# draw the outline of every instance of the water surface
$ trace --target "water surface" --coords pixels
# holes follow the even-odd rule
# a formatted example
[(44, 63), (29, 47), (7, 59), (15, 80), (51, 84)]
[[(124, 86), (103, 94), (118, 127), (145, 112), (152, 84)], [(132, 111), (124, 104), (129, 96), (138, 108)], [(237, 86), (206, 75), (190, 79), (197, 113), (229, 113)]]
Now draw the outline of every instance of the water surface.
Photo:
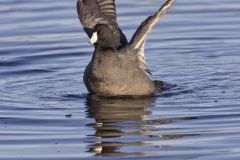
[[(87, 44), (88, 40), (78, 21), (75, 8), (76, 0), (43, 0), (39, 1), (27, 0), (1, 0), (0, 7), (0, 159), (4, 160), (29, 159), (45, 160), (78, 159), (167, 159), (184, 160), (188, 159), (201, 160), (217, 159), (222, 160), (238, 160), (240, 156), (240, 82), (240, 31), (240, 1), (234, 0), (196, 0), (192, 1), (184, 0), (178, 1), (156, 26), (149, 36), (146, 48), (146, 56), (149, 67), (153, 74), (151, 78), (165, 81), (167, 85), (167, 90), (157, 93), (153, 98), (135, 99), (109, 99), (99, 98), (88, 95), (82, 80), (84, 70), (92, 56), (93, 48)], [(129, 40), (140, 23), (163, 3), (163, 0), (117, 0), (118, 21)]]

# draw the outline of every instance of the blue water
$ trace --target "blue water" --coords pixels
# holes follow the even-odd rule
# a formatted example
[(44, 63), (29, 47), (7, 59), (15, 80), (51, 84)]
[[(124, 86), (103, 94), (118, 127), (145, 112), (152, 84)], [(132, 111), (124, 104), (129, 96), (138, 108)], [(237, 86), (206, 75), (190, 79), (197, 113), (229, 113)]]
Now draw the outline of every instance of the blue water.
[[(240, 160), (240, 154), (240, 55), (240, 0), (196, 0), (192, 1), (184, 0), (179, 0), (159, 22), (149, 36), (146, 46), (146, 57), (148, 65), (153, 74), (152, 79), (162, 80), (167, 83), (167, 89), (156, 94), (155, 97), (142, 99), (106, 99), (89, 96), (82, 79), (84, 70), (92, 56), (93, 48), (87, 44), (88, 40), (78, 20), (75, 7), (76, 0), (43, 0), (39, 1), (29, 0), (0, 0), (0, 160), (48, 160), (113, 159), (121, 159), (202, 160), (216, 159), (221, 160)], [(129, 40), (140, 22), (159, 8), (164, 1), (160, 0), (117, 0), (118, 21)]]

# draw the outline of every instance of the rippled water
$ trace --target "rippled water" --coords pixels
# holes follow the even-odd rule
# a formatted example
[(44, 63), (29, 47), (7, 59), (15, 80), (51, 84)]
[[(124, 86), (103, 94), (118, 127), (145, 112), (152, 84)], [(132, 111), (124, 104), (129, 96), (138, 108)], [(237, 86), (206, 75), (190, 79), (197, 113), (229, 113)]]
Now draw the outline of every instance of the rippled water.
[[(240, 160), (240, 154), (240, 55), (240, 9), (240, 0), (196, 0), (192, 1), (184, 0), (179, 0), (165, 17), (164, 16), (151, 33), (147, 42), (146, 55), (148, 65), (153, 74), (152, 78), (162, 80), (167, 83), (167, 90), (157, 93), (155, 97), (143, 99), (106, 99), (88, 96), (82, 80), (83, 72), (91, 57), (93, 48), (87, 44), (88, 40), (78, 21), (75, 8), (76, 0), (43, 0), (39, 1), (29, 0), (0, 0), (0, 7), (0, 160), (31, 159), (47, 160), (76, 159), (131, 159), (165, 159), (184, 160), (188, 159), (201, 160), (217, 159), (222, 160)], [(136, 28), (144, 18), (148, 16), (162, 4), (164, 0), (117, 0), (118, 21), (129, 39)]]

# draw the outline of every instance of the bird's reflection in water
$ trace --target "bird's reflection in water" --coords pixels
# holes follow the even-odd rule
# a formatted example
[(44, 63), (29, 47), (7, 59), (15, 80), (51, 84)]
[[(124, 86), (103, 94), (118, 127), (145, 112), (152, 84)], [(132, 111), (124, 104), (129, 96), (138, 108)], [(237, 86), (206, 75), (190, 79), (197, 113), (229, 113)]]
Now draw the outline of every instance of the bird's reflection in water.
[(160, 136), (162, 140), (163, 139), (169, 139), (180, 138), (185, 135), (154, 135), (154, 126), (173, 122), (169, 119), (149, 120), (151, 114), (150, 107), (154, 102), (154, 98), (130, 99), (122, 99), (102, 98), (94, 96), (89, 96), (86, 103), (87, 107), (87, 113), (89, 118), (93, 118), (96, 122), (92, 124), (89, 124), (89, 126), (94, 128), (96, 132), (92, 135), (88, 135), (94, 139), (89, 146), (88, 151), (96, 154), (96, 156), (115, 156), (138, 155), (151, 155), (152, 150), (158, 150), (160, 146), (155, 146), (151, 145), (151, 141), (158, 140)]

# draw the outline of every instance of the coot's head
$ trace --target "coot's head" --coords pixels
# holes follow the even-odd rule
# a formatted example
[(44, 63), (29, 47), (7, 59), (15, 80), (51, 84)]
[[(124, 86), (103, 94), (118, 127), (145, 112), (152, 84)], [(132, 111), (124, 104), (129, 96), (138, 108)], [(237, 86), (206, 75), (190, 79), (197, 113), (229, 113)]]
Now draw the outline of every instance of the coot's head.
[(119, 44), (117, 42), (120, 40), (115, 40), (116, 36), (114, 36), (113, 32), (107, 25), (103, 24), (99, 24), (94, 27), (92, 36), (90, 40), (90, 44), (94, 45), (94, 46), (107, 49), (111, 49), (116, 50), (119, 46)]

